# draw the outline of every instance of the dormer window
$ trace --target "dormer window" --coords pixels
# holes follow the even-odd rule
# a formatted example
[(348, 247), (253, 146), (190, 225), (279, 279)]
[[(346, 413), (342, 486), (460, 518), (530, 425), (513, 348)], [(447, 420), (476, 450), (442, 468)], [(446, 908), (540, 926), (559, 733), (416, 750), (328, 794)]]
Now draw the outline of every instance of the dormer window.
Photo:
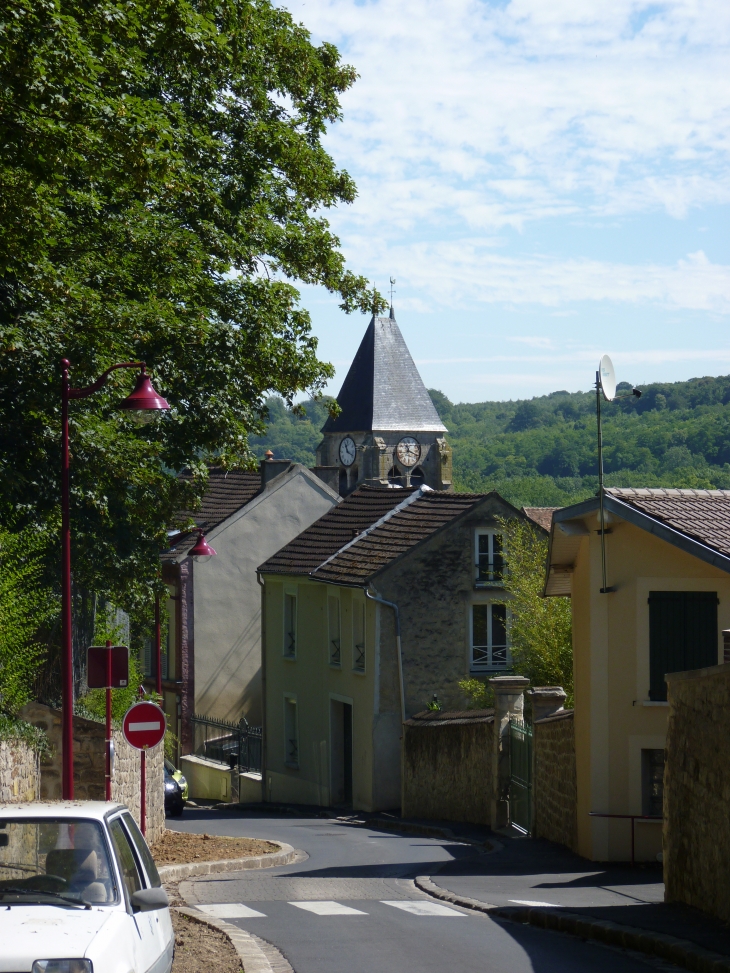
[(477, 530), (475, 537), (475, 583), (477, 587), (502, 586), (505, 566), (504, 564), (503, 537), (501, 532), (494, 530)]

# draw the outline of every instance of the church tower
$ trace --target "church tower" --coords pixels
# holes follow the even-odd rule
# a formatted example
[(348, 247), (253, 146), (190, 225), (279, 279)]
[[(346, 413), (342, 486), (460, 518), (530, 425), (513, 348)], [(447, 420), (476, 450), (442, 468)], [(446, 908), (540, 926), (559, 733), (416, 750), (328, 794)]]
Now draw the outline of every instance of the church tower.
[(393, 487), (424, 484), (436, 490), (452, 490), (452, 464), (451, 449), (443, 437), (447, 430), (440, 419), (405, 343), (391, 307), (390, 316), (372, 318), (337, 398), (342, 413), (335, 419), (329, 418), (322, 429), (324, 437), (317, 450), (317, 472), (344, 496), (363, 483)]

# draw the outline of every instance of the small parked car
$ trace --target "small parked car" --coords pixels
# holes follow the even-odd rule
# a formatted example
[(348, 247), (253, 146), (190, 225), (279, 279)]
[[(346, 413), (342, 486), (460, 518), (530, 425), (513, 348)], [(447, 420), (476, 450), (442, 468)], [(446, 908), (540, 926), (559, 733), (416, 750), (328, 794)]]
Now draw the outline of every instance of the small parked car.
[(164, 774), (164, 799), (165, 815), (168, 817), (174, 817), (182, 815), (185, 804), (182, 794), (182, 790), (179, 784), (168, 771), (165, 765)]
[(177, 769), (170, 759), (165, 758), (164, 763), (165, 767), (173, 778), (178, 782), (182, 791), (182, 796), (184, 801), (187, 801), (189, 797), (189, 790), (187, 781), (181, 770)]
[(168, 900), (148, 845), (126, 806), (114, 803), (77, 801), (56, 801), (0, 806), (0, 973), (171, 973), (175, 943)]

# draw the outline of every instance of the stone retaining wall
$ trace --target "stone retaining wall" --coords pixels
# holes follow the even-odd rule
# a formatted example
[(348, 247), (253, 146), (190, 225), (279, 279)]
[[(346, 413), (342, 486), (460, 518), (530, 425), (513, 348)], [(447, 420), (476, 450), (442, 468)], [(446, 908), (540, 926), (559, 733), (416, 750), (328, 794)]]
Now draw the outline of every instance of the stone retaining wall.
[[(75, 716), (73, 722), (74, 742), (74, 798), (81, 800), (105, 800), (105, 724)], [(40, 765), (40, 800), (60, 800), (62, 795), (61, 753), (62, 733), (61, 712), (39, 703), (29, 703), (22, 711), (22, 717), (45, 731), (52, 748), (51, 756), (43, 759)], [(112, 800), (127, 805), (138, 823), (140, 822), (140, 753), (128, 745), (119, 730), (114, 730), (115, 762), (112, 786)], [(164, 800), (164, 751), (161, 745), (146, 754), (146, 836), (149, 843), (153, 843), (165, 829)]]
[(730, 663), (719, 666), (667, 675), (669, 708), (664, 785), (664, 864), (665, 900), (681, 902), (713, 914), (725, 922), (730, 921), (730, 829), (728, 822), (730, 803)]
[(544, 838), (577, 850), (577, 803), (574, 722), (572, 710), (561, 710), (557, 714), (533, 722), (533, 836)]
[(439, 712), (426, 711), (404, 723), (402, 795), (402, 817), (490, 824), (492, 789), (493, 711)]
[(0, 742), (0, 804), (33, 801), (40, 796), (40, 767), (37, 753), (23, 741), (4, 741)]

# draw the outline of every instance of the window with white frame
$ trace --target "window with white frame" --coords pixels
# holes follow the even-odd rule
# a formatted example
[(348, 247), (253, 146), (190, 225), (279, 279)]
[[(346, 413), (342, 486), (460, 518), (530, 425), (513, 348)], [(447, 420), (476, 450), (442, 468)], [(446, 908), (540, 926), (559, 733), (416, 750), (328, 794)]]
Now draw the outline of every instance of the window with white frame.
[(508, 668), (511, 664), (508, 636), (508, 617), (507, 606), (503, 603), (490, 602), (472, 605), (471, 632), (471, 663), (470, 667), (472, 671), (488, 671)]
[(299, 763), (298, 715), (297, 710), (297, 700), (296, 696), (290, 695), (285, 695), (284, 700), (285, 757), (285, 765), (292, 767), (298, 767)]
[(283, 654), (285, 658), (293, 659), (296, 658), (297, 639), (297, 594), (293, 591), (285, 591), (284, 596), (284, 620), (283, 643)]
[(341, 666), (341, 629), (340, 600), (338, 596), (334, 595), (328, 595), (327, 603), (328, 607), (328, 652), (329, 664), (333, 666)]
[(357, 672), (364, 672), (366, 659), (365, 636), (365, 613), (366, 607), (364, 601), (358, 601), (353, 599), (352, 607), (353, 619), (353, 670)]
[(477, 530), (475, 536), (475, 582), (477, 586), (501, 586), (503, 581), (505, 564), (504, 563), (503, 537), (501, 532), (493, 530)]

